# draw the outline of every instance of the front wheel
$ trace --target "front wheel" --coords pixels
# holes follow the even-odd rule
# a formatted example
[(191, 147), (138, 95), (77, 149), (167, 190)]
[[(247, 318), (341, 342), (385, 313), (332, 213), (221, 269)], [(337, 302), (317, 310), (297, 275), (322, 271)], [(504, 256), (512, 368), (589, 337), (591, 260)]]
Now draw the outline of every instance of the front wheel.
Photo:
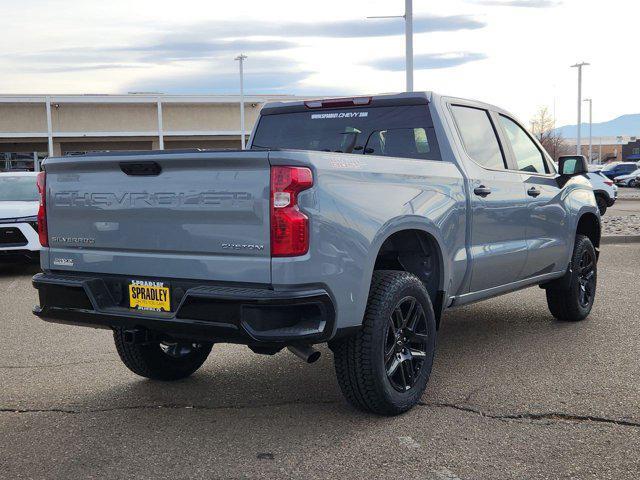
[(362, 328), (359, 332), (332, 345), (336, 374), (341, 390), (350, 403), (360, 409), (382, 415), (396, 415), (408, 410), (418, 403), (426, 387), (432, 368), (436, 342), (436, 328), (435, 317), (429, 296), (422, 282), (414, 275), (399, 271), (375, 271), (373, 277), (368, 302)]
[(557, 288), (546, 288), (546, 294), (549, 310), (556, 319), (563, 321), (581, 321), (589, 315), (595, 299), (597, 280), (597, 258), (595, 249), (589, 238), (583, 235), (577, 235), (575, 242), (571, 264), (572, 268), (569, 289)]
[(188, 377), (201, 367), (212, 349), (212, 343), (201, 343), (166, 341), (161, 341), (139, 344), (125, 342), (124, 328), (114, 328), (114, 340), (117, 351), (123, 363), (133, 372), (143, 377), (158, 380), (176, 380)]

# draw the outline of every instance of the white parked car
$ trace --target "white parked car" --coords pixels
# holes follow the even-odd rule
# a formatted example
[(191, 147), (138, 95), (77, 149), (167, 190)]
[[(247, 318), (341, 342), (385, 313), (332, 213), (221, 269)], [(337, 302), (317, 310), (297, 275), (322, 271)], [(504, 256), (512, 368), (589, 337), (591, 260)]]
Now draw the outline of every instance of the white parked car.
[(637, 179), (640, 174), (640, 168), (628, 174), (615, 177), (614, 181), (617, 186), (624, 187), (634, 187), (638, 186), (637, 183)]
[(587, 173), (587, 175), (591, 183), (599, 210), (601, 215), (604, 215), (608, 207), (611, 207), (616, 201), (618, 192), (618, 188), (612, 180), (599, 171)]
[[(593, 164), (588, 166), (589, 172), (587, 175), (591, 183), (599, 210), (601, 215), (604, 215), (608, 207), (613, 206), (617, 199), (618, 193), (618, 189), (613, 180), (606, 176), (602, 169), (603, 165), (595, 165)], [(555, 161), (554, 164), (557, 170), (558, 166)]]
[(31, 172), (5, 172), (0, 174), (0, 262), (23, 260), (34, 260), (38, 258), (41, 246), (37, 229), (39, 202), (39, 196), (37, 186), (37, 173)]

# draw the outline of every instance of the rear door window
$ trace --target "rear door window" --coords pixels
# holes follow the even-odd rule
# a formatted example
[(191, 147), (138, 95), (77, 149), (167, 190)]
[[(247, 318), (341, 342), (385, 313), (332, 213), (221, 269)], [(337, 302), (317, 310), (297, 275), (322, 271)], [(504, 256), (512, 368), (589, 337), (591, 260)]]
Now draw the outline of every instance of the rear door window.
[(427, 105), (408, 105), (402, 106), (346, 108), (336, 109), (310, 109), (298, 112), (261, 115), (252, 144), (252, 149), (292, 149), (387, 156), (433, 160), (441, 159), (433, 126)]
[(486, 168), (493, 169), (506, 169), (506, 164), (495, 131), (487, 110), (457, 105), (452, 105), (452, 110), (459, 132), (468, 155), (477, 163)]

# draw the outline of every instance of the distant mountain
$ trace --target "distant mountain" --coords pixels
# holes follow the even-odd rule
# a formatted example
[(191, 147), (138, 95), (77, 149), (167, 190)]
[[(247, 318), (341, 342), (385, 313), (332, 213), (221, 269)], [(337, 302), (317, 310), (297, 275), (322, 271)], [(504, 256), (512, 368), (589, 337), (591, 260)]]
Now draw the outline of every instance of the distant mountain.
[[(640, 137), (640, 113), (638, 114), (629, 114), (621, 116), (609, 121), (600, 123), (593, 123), (592, 130), (594, 137), (634, 136)], [(565, 138), (576, 138), (577, 134), (577, 130), (576, 125), (568, 125), (555, 129)], [(588, 135), (588, 131), (589, 127), (588, 123), (582, 123), (582, 136)]]

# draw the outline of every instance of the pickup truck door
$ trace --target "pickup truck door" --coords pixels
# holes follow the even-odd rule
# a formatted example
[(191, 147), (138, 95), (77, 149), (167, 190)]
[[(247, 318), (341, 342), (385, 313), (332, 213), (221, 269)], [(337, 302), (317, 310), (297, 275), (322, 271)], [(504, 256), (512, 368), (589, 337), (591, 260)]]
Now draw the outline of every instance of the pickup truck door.
[(527, 257), (527, 247), (525, 233), (528, 218), (527, 199), (524, 191), (520, 172), (507, 169), (507, 158), (498, 138), (498, 131), (489, 112), (484, 109), (466, 105), (450, 105), (466, 157), (464, 163), (469, 182), (469, 191), (471, 207), (471, 252), (472, 268), (469, 289), (469, 293), (477, 292), (505, 285), (519, 280)]
[(528, 255), (521, 277), (525, 279), (545, 274), (564, 270), (573, 244), (573, 232), (569, 231), (567, 213), (562, 194), (562, 190), (557, 181), (557, 173), (545, 154), (543, 149), (518, 122), (504, 114), (494, 114), (495, 122), (500, 126), (508, 154), (512, 159), (511, 163), (522, 175), (523, 186), (527, 199), (527, 215), (526, 234)]

